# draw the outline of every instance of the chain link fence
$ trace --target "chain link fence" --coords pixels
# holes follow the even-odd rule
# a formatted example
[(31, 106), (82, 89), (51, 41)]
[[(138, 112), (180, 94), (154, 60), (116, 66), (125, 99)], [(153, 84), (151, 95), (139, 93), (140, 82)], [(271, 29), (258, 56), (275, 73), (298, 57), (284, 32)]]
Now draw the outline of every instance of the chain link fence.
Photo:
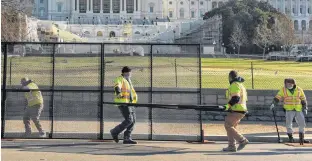
[[(202, 58), (200, 52), (200, 46), (196, 44), (125, 44), (81, 43), (2, 43), (2, 102), (2, 137), (10, 138), (14, 137), (19, 138), (23, 137), (24, 129), (23, 123), (25, 91), (21, 90), (20, 81), (22, 77), (29, 77), (39, 86), (44, 98), (44, 109), (40, 119), (48, 138), (73, 138), (112, 139), (108, 131), (121, 122), (123, 118), (117, 106), (103, 104), (103, 102), (113, 102), (113, 80), (120, 75), (123, 66), (129, 66), (133, 70), (131, 80), (139, 96), (138, 103), (187, 104), (212, 104), (217, 105), (226, 103), (225, 90), (229, 85), (228, 80), (228, 74), (230, 70), (237, 70), (245, 80), (245, 86), (249, 89), (248, 96), (248, 106), (252, 115), (245, 118), (242, 127), (247, 128), (252, 124), (261, 129), (259, 121), (270, 121), (265, 125), (270, 133), (275, 131), (271, 129), (272, 117), (271, 111), (267, 111), (267, 107), (276, 93), (283, 85), (283, 80), (288, 77), (295, 78), (299, 86), (306, 90), (311, 90), (312, 63), (282, 62), (245, 59), (215, 58)], [(202, 130), (206, 130), (209, 134), (224, 135), (223, 122), (225, 113), (215, 112), (206, 112), (191, 110), (181, 110), (147, 108), (136, 108), (137, 116), (137, 122), (133, 134), (133, 138), (138, 139), (163, 140), (200, 140), (203, 136)], [(277, 116), (280, 125), (285, 119), (283, 111), (278, 111)], [(310, 105), (312, 93), (308, 91), (307, 96)], [(311, 122), (312, 116), (307, 116), (307, 122)], [(31, 137), (39, 137), (36, 133)], [(35, 126), (32, 131), (36, 131)]]

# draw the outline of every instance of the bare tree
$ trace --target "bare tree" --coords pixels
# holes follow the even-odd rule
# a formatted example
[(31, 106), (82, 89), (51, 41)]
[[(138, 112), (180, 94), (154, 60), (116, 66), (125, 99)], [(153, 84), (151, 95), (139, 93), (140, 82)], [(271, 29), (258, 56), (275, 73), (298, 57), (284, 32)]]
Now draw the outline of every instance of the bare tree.
[(233, 31), (231, 35), (230, 40), (232, 46), (237, 47), (238, 51), (238, 56), (239, 58), (240, 50), (241, 46), (246, 45), (248, 43), (246, 33), (244, 32), (242, 27), (241, 24), (237, 23), (235, 23), (234, 26)]
[(27, 27), (27, 15), (31, 15), (32, 10), (33, 0), (26, 0), (22, 1), (18, 0), (1, 0), (1, 10), (2, 8), (1, 15), (1, 40), (4, 41), (24, 41), (27, 36), (30, 32), (28, 28)]
[(253, 43), (259, 47), (262, 48), (263, 52), (263, 60), (265, 57), (265, 51), (268, 46), (272, 43), (272, 37), (271, 30), (267, 28), (267, 25), (265, 24), (263, 24), (261, 25), (257, 27), (256, 26), (256, 30), (255, 34), (257, 35), (254, 36)]
[(289, 18), (285, 17), (280, 17), (279, 20), (278, 27), (280, 30), (279, 34), (281, 35), (281, 40), (280, 40), (283, 45), (290, 55), (291, 50), (293, 46), (297, 41), (297, 39), (294, 33), (294, 29), (292, 21)]

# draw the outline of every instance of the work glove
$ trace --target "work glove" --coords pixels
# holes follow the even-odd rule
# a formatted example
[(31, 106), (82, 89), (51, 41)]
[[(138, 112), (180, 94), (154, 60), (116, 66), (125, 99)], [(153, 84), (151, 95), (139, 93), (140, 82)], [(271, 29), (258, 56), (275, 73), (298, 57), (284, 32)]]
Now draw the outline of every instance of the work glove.
[(270, 110), (273, 110), (275, 106), (276, 105), (272, 104), (271, 103)]
[(123, 96), (120, 92), (117, 96), (117, 98), (120, 98), (118, 99), (123, 98)]
[(229, 109), (229, 105), (228, 104), (223, 106), (218, 106), (219, 108), (220, 109), (224, 111), (227, 111)]
[(304, 109), (303, 112), (306, 116), (308, 112), (307, 109)]

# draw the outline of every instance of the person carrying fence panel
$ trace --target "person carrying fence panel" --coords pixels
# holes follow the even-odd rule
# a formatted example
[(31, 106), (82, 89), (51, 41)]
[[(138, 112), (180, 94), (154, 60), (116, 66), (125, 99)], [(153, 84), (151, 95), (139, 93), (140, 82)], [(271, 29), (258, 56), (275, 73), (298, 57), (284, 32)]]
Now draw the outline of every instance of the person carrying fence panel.
[[(131, 69), (126, 66), (122, 68), (122, 74), (114, 80), (114, 102), (117, 103), (137, 103), (138, 97), (135, 91), (130, 78), (131, 78)], [(136, 120), (136, 115), (135, 108), (130, 106), (120, 105), (118, 107), (120, 110), (125, 120), (110, 131), (114, 141), (117, 143), (119, 142), (118, 135), (124, 130), (125, 130), (123, 144), (137, 144), (137, 142), (131, 139), (131, 134), (134, 128), (134, 127)]]
[(304, 129), (306, 125), (305, 122), (305, 118), (304, 114), (307, 115), (308, 106), (307, 103), (306, 97), (303, 90), (298, 86), (296, 85), (296, 81), (292, 78), (288, 78), (284, 80), (284, 87), (281, 89), (279, 91), (273, 100), (272, 105), (271, 103), (270, 109), (273, 110), (278, 103), (283, 100), (283, 107), (286, 113), (286, 122), (287, 134), (289, 138), (289, 142), (292, 143), (294, 142), (292, 124), (294, 117), (299, 127), (299, 142), (302, 143), (309, 143), (309, 141), (304, 139)]
[[(247, 92), (244, 85), (243, 86), (244, 79), (241, 77), (239, 77), (237, 72), (235, 71), (230, 71), (229, 76), (229, 81), (230, 85), (226, 93), (226, 97), (229, 102), (222, 108), (226, 111), (228, 111), (227, 115), (225, 118), (225, 123), (224, 125), (227, 133), (228, 139), (228, 147), (224, 148), (223, 147), (223, 151), (230, 152), (235, 152), (239, 150), (242, 150), (249, 142), (246, 138), (237, 131), (236, 128), (241, 120), (242, 119), (244, 118), (247, 113), (247, 108), (246, 104), (247, 100)], [(236, 149), (236, 140), (239, 144), (239, 145)]]
[(38, 86), (31, 80), (29, 78), (25, 77), (26, 78), (22, 78), (20, 83), (21, 83), (23, 91), (24, 90), (26, 90), (25, 97), (25, 107), (26, 107), (24, 111), (23, 121), (25, 126), (25, 137), (27, 137), (31, 135), (31, 132), (30, 119), (33, 121), (36, 127), (39, 132), (39, 137), (46, 137), (46, 133), (43, 131), (42, 126), (40, 123), (39, 119), (44, 106), (43, 102), (43, 98)]

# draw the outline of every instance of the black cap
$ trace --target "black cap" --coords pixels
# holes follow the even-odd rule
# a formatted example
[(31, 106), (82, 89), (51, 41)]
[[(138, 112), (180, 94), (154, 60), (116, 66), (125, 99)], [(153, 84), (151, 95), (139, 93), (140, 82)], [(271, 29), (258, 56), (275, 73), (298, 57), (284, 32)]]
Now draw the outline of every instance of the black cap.
[(121, 72), (124, 73), (131, 72), (131, 70), (128, 66), (124, 66), (126, 67), (123, 67)]
[(232, 78), (233, 79), (238, 77), (238, 75), (237, 71), (232, 70), (232, 72), (231, 70), (229, 74), (230, 78)]

